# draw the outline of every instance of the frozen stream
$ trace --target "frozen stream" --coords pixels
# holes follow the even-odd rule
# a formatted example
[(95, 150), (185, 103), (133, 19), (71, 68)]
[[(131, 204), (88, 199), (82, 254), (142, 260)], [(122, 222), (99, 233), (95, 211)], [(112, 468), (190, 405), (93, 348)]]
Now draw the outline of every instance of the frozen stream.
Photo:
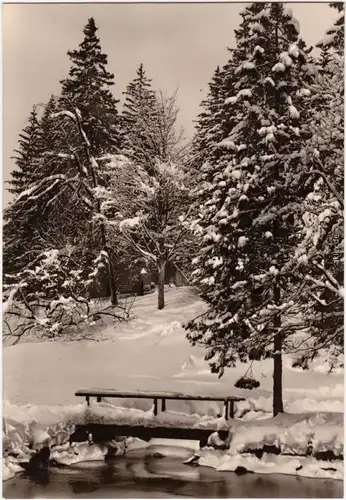
[(137, 451), (105, 462), (88, 462), (76, 464), (62, 469), (52, 468), (48, 473), (34, 479), (21, 474), (3, 483), (3, 498), (162, 498), (181, 497), (208, 498), (323, 498), (343, 498), (343, 481), (304, 478), (286, 475), (268, 475), (248, 474), (240, 476), (230, 472), (219, 472), (210, 468), (183, 465), (181, 458), (145, 456), (143, 452)]

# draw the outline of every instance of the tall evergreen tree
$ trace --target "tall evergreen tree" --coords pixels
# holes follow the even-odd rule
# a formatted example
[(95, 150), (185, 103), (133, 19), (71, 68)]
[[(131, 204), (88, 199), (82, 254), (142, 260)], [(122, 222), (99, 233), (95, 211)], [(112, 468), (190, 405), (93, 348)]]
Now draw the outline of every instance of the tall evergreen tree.
[(67, 100), (79, 109), (82, 115), (82, 125), (92, 145), (92, 153), (99, 156), (105, 153), (116, 153), (120, 145), (119, 118), (117, 108), (118, 101), (114, 98), (111, 89), (114, 84), (114, 75), (107, 70), (107, 55), (102, 52), (100, 41), (96, 33), (98, 29), (93, 18), (90, 18), (83, 31), (84, 39), (77, 50), (67, 51), (72, 63), (67, 79), (61, 80), (62, 86), (61, 98)]
[[(343, 254), (344, 242), (344, 68), (343, 45), (343, 25), (339, 15), (337, 36), (332, 39), (328, 36), (329, 45), (320, 45), (322, 50), (319, 60), (321, 71), (314, 87), (315, 94), (312, 104), (309, 124), (312, 136), (309, 141), (311, 162), (315, 181), (302, 206), (302, 215), (300, 228), (301, 240), (296, 253), (300, 264), (301, 281), (307, 284), (301, 299), (301, 310), (312, 339), (307, 353), (302, 352), (302, 360), (305, 364), (322, 350), (327, 350), (336, 358), (344, 350), (344, 327), (343, 323), (344, 307), (344, 258)], [(343, 4), (336, 4), (339, 12), (343, 13)], [(329, 356), (329, 360), (333, 362), (333, 356)]]
[(344, 2), (333, 2), (328, 4), (329, 6), (336, 9), (338, 13), (337, 17), (332, 27), (328, 30), (323, 38), (317, 45), (317, 47), (326, 49), (330, 49), (338, 54), (342, 56), (344, 53)]
[[(90, 211), (85, 200), (90, 198), (90, 192), (101, 186), (106, 187), (109, 183), (109, 177), (104, 159), (107, 155), (119, 152), (121, 142), (120, 119), (117, 109), (118, 100), (114, 98), (111, 89), (114, 83), (114, 75), (107, 70), (107, 56), (102, 51), (99, 39), (96, 34), (98, 29), (93, 18), (90, 18), (83, 31), (84, 39), (77, 50), (67, 52), (72, 62), (68, 78), (62, 81), (62, 89), (60, 101), (61, 108), (75, 116), (80, 113), (80, 126), (76, 134), (76, 126), (66, 113), (61, 116), (68, 139), (62, 142), (60, 151), (70, 158), (70, 176), (75, 171), (84, 176), (81, 189), (75, 190), (69, 206), (72, 207), (77, 203), (80, 216), (81, 224), (75, 224), (78, 233), (73, 236), (75, 240), (81, 228), (87, 237), (87, 241), (84, 246), (87, 250), (89, 266), (105, 246), (104, 233), (101, 222), (88, 219), (95, 211), (99, 213), (99, 203), (94, 196), (91, 197), (94, 208)], [(116, 303), (116, 288), (112, 264), (112, 277), (110, 286), (113, 303)], [(98, 168), (93, 168), (90, 161), (91, 157), (98, 161)], [(87, 141), (82, 138), (81, 130), (87, 136)], [(114, 261), (116, 258), (114, 252), (110, 258)], [(109, 246), (115, 251), (116, 244)]]
[(207, 161), (208, 157), (211, 155), (215, 145), (219, 143), (223, 138), (222, 122), (221, 115), (225, 98), (224, 77), (224, 73), (218, 65), (209, 85), (209, 91), (205, 100), (201, 104), (202, 110), (198, 117), (196, 127), (196, 134), (193, 145), (194, 161), (197, 168)]
[(41, 225), (40, 215), (30, 207), (17, 200), (24, 191), (27, 190), (44, 175), (42, 168), (42, 161), (44, 149), (42, 129), (41, 129), (37, 106), (34, 106), (28, 120), (27, 124), (20, 135), (18, 141), (19, 147), (15, 150), (16, 156), (13, 157), (17, 168), (11, 172), (8, 190), (14, 194), (14, 199), (4, 211), (4, 225), (3, 230), (4, 248), (3, 259), (4, 281), (5, 283), (12, 279), (8, 275), (14, 274), (25, 267), (26, 264), (32, 260), (35, 253), (35, 232)]
[(125, 99), (122, 117), (123, 149), (123, 153), (129, 158), (145, 168), (150, 169), (154, 164), (157, 153), (156, 145), (151, 136), (153, 121), (157, 115), (157, 105), (156, 94), (151, 85), (151, 81), (146, 75), (143, 65), (141, 63), (136, 72), (136, 77), (128, 84), (124, 93)]
[(239, 357), (243, 362), (254, 356), (272, 356), (274, 360), (273, 389), (273, 415), (283, 412), (282, 389), (282, 354), (285, 338), (294, 329), (282, 323), (282, 316), (288, 313), (293, 304), (287, 298), (294, 282), (294, 273), (286, 267), (296, 243), (294, 226), (295, 214), (301, 200), (307, 193), (310, 176), (303, 177), (301, 166), (305, 142), (309, 132), (306, 126), (310, 91), (307, 87), (311, 82), (314, 66), (309, 62), (298, 37), (299, 27), (291, 12), (281, 3), (254, 3), (242, 12), (243, 23), (237, 37), (237, 47), (233, 53), (234, 73), (234, 94), (229, 95), (224, 105), (231, 108), (230, 135), (219, 144), (218, 154), (207, 174), (209, 178), (200, 200), (205, 200), (199, 223), (203, 244), (196, 262), (196, 278), (205, 288), (205, 298), (211, 307), (206, 314), (188, 324), (188, 336), (192, 343), (203, 343), (207, 349), (206, 359), (210, 361), (212, 370), (221, 376), (226, 366), (232, 366)]
[(11, 173), (11, 178), (8, 182), (9, 186), (7, 190), (15, 195), (13, 196), (18, 196), (21, 192), (29, 187), (31, 183), (35, 181), (38, 174), (38, 165), (42, 151), (42, 136), (37, 109), (35, 105), (30, 114), (27, 124), (19, 136), (18, 145), (18, 149), (15, 150), (16, 156), (13, 157), (16, 167)]
[[(228, 96), (236, 93), (238, 84), (237, 69), (239, 60), (247, 57), (247, 39), (249, 35), (249, 18), (246, 8), (242, 13), (242, 21), (235, 33), (237, 45), (236, 55), (234, 49), (228, 49), (230, 56), (228, 61), (221, 70), (217, 70), (209, 86), (210, 90), (206, 100), (200, 104), (205, 110), (198, 116), (197, 133), (194, 143), (196, 167), (199, 172), (196, 176), (197, 182), (197, 193), (202, 194), (203, 203), (203, 189), (212, 189), (212, 185), (217, 179), (218, 172), (227, 167), (228, 163), (231, 159), (233, 150), (227, 139), (232, 130), (237, 125), (237, 116), (231, 106), (225, 106), (225, 101)], [(254, 15), (262, 8), (254, 3), (251, 8)]]
[[(106, 70), (107, 56), (102, 53), (94, 20), (90, 19), (84, 30), (85, 37), (78, 50), (68, 52), (73, 63), (68, 78), (62, 81), (62, 92), (58, 99), (52, 97), (46, 106), (41, 121), (34, 112), (30, 118), (29, 127), (21, 138), (18, 160), (25, 175), (17, 175), (15, 188), (18, 195), (6, 213), (6, 260), (5, 273), (13, 275), (8, 277), (10, 287), (23, 282), (23, 276), (35, 267), (35, 262), (47, 252), (57, 251), (66, 256), (72, 272), (77, 261), (83, 270), (81, 280), (84, 295), (93, 281), (99, 277), (99, 270), (103, 265), (109, 269), (107, 276), (113, 305), (117, 303), (116, 287), (113, 266), (107, 253), (109, 247), (100, 213), (100, 203), (97, 197), (97, 189), (108, 182), (101, 161), (98, 165), (96, 158), (106, 154), (118, 152), (120, 143), (119, 120), (115, 100), (110, 89), (115, 77)], [(55, 293), (59, 293), (60, 274), (53, 285)], [(40, 146), (40, 154), (36, 155), (31, 152), (34, 143)], [(23, 293), (32, 300), (34, 291), (26, 288)], [(31, 286), (36, 286), (40, 280), (30, 280)], [(39, 295), (45, 300), (49, 300), (49, 296)], [(97, 258), (102, 254), (103, 263)]]
[[(75, 129), (71, 128), (71, 124), (69, 119), (60, 114), (63, 109), (63, 101), (52, 95), (44, 110), (40, 123), (44, 144), (43, 165), (45, 177), (59, 174), (73, 177), (79, 173), (77, 160), (84, 156), (80, 154), (80, 147), (74, 156), (72, 147), (79, 139)], [(82, 234), (88, 234), (88, 217), (83, 202), (80, 197), (75, 195), (71, 188), (62, 192), (58, 189), (52, 191), (41, 216), (50, 221), (45, 230), (45, 236), (47, 240), (59, 242), (59, 247), (69, 244), (74, 240), (79, 239), (84, 240)]]

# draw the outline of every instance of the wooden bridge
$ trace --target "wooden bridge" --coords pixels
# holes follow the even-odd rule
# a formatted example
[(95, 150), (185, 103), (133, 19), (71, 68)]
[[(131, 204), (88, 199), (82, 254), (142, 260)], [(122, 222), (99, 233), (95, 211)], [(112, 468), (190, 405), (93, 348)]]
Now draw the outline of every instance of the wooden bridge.
[[(76, 426), (81, 431), (91, 432), (95, 442), (106, 441), (110, 440), (118, 436), (130, 436), (139, 438), (148, 441), (152, 438), (154, 438), (198, 440), (204, 443), (210, 434), (216, 431), (215, 425), (206, 428), (205, 425), (189, 424), (189, 426), (175, 425), (170, 420), (169, 425), (162, 419), (153, 419), (148, 426), (148, 421), (139, 426), (137, 421), (136, 425), (126, 424), (102, 424), (90, 422), (84, 425)], [(89, 405), (91, 398), (95, 398), (99, 404), (103, 398), (132, 399), (143, 399), (153, 401), (154, 411), (154, 417), (158, 415), (160, 409), (162, 413), (167, 411), (167, 401), (182, 401), (211, 402), (223, 403), (224, 410), (223, 415), (226, 421), (230, 418), (234, 418), (235, 411), (234, 406), (235, 402), (244, 401), (244, 398), (235, 396), (195, 396), (181, 393), (167, 392), (144, 392), (140, 391), (128, 392), (115, 390), (95, 389), (80, 389), (75, 392), (75, 396), (80, 397), (84, 397)]]

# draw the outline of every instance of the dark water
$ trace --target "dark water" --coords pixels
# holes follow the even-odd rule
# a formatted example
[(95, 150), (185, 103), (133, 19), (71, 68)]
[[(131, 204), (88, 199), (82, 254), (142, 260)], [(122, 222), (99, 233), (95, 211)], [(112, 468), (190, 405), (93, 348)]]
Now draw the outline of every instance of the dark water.
[(3, 498), (153, 498), (191, 497), (200, 498), (343, 498), (343, 481), (303, 478), (285, 475), (267, 475), (249, 474), (242, 476), (229, 472), (218, 472), (210, 468), (183, 465), (181, 458), (164, 458), (142, 457), (130, 455), (115, 458), (107, 462), (89, 462), (78, 464), (62, 469), (53, 468), (45, 475), (35, 478), (26, 477), (24, 473), (3, 483)]

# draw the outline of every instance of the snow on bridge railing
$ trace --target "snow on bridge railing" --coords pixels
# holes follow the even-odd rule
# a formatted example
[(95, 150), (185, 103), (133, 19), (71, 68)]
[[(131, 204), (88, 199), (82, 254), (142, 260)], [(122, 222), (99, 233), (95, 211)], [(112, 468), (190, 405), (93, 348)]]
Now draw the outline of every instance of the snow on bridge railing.
[(100, 389), (94, 388), (92, 389), (80, 389), (75, 392), (75, 396), (80, 397), (85, 397), (88, 405), (90, 404), (90, 398), (95, 396), (97, 402), (101, 402), (102, 398), (115, 398), (148, 399), (154, 400), (154, 415), (156, 416), (158, 412), (158, 402), (161, 401), (161, 411), (166, 411), (166, 400), (199, 401), (203, 401), (224, 402), (224, 416), (226, 420), (230, 417), (234, 419), (234, 402), (242, 401), (246, 398), (235, 396), (206, 396), (190, 395), (182, 393), (163, 391), (158, 392), (154, 391), (134, 391), (132, 392), (109, 389)]

